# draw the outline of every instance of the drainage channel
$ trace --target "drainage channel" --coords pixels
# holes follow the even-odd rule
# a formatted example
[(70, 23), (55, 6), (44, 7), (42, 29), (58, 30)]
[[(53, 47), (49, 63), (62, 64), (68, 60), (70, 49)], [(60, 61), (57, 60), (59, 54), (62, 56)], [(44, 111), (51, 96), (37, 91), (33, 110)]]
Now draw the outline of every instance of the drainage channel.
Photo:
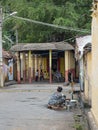
[(90, 130), (90, 129), (87, 118), (86, 119), (86, 114), (85, 116), (82, 112), (81, 114), (75, 114), (74, 116), (75, 124), (74, 128), (75, 126), (76, 130)]
[(82, 108), (80, 104), (79, 103), (77, 107), (74, 111), (74, 114), (75, 126), (74, 126), (76, 130), (91, 130), (89, 124), (87, 116), (85, 110), (87, 108)]

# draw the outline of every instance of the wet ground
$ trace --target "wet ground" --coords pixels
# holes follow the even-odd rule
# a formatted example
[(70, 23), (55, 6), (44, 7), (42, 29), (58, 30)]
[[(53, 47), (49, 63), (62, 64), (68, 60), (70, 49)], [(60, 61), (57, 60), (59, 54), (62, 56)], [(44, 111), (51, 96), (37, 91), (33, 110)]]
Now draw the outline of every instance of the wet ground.
[[(51, 94), (56, 91), (57, 85), (41, 85), (43, 84), (30, 85), (26, 84), (26, 85), (23, 84), (19, 85), (15, 84), (15, 85), (8, 86), (3, 88), (0, 88), (0, 130), (75, 130), (74, 125), (74, 115), (73, 111), (69, 111), (65, 109), (59, 110), (52, 110), (47, 108), (47, 103)], [(69, 92), (71, 88), (63, 86), (63, 93), (65, 93), (67, 97), (68, 98), (72, 98), (69, 96), (71, 96)]]

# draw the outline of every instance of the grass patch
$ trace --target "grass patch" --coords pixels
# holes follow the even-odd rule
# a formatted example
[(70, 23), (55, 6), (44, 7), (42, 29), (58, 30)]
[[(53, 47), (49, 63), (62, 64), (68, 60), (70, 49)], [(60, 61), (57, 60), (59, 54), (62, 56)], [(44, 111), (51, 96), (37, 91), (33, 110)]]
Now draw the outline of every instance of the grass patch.
[(83, 129), (82, 125), (80, 121), (80, 117), (76, 115), (74, 117), (75, 123), (74, 128), (77, 130), (83, 130)]
[(75, 130), (83, 130), (82, 125), (80, 123), (76, 123), (74, 127), (77, 129)]
[(91, 108), (91, 107), (88, 103), (84, 103), (84, 108)]

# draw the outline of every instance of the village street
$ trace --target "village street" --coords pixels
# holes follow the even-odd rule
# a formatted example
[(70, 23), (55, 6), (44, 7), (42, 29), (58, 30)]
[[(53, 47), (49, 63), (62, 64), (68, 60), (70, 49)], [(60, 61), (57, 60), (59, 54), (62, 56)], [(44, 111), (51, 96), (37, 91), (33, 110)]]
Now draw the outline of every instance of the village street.
[[(9, 86), (2, 88), (0, 88), (0, 130), (75, 130), (74, 125), (74, 115), (73, 111), (69, 111), (64, 109), (62, 110), (52, 110), (47, 108), (47, 103), (51, 94), (56, 91), (56, 89), (58, 85), (57, 84), (52, 85), (38, 84), (32, 85), (34, 84), (25, 84), (27, 85), (22, 84), (18, 85), (17, 84)], [(63, 86), (63, 93), (65, 93), (68, 99), (71, 96), (69, 92), (70, 88), (70, 87)]]

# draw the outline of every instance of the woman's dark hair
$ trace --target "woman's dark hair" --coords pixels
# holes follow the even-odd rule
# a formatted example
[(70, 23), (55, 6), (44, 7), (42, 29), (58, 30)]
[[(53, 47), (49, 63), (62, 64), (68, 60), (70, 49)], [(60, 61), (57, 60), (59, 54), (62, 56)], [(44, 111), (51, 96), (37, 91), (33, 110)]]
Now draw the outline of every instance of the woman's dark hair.
[(58, 87), (57, 90), (59, 92), (60, 92), (64, 89), (62, 87)]

